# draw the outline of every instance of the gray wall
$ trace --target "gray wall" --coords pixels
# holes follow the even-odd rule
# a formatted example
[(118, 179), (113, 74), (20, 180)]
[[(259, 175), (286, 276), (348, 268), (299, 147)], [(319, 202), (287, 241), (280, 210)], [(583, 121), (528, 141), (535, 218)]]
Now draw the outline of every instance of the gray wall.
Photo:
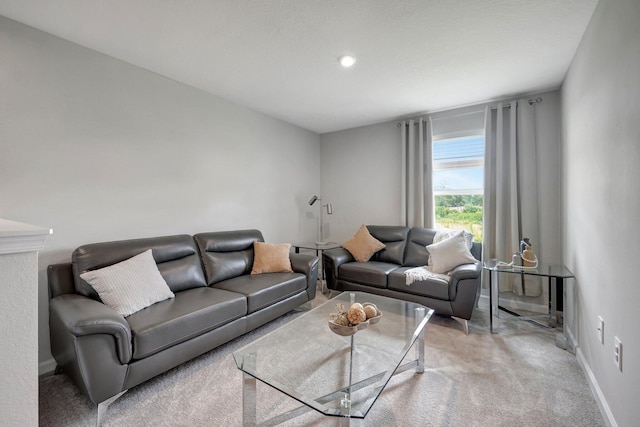
[(321, 161), (321, 178), (322, 198), (333, 204), (333, 215), (324, 217), (325, 233), (329, 240), (341, 243), (353, 235), (361, 224), (397, 225), (400, 220), (400, 157), (399, 132), (395, 121), (330, 133), (321, 135), (320, 157)]
[[(640, 212), (640, 91), (639, 81), (640, 71), (640, 2), (636, 0), (600, 0), (562, 87), (564, 213), (563, 228), (565, 237), (564, 260), (577, 277), (573, 296), (577, 319), (578, 358), (584, 365), (598, 395), (604, 403), (606, 412), (621, 426), (639, 425), (640, 407), (637, 403), (640, 392), (640, 334), (637, 329), (638, 303), (640, 299), (636, 245), (640, 238), (638, 219)], [(623, 345), (623, 373), (613, 363), (613, 336), (619, 337)], [(596, 323), (599, 315), (605, 320), (604, 346), (597, 340)]]
[(39, 259), (39, 358), (42, 372), (52, 368), (48, 336), (48, 294), (45, 273), (47, 264), (69, 261), (72, 250), (84, 243), (182, 233), (249, 228), (260, 228), (268, 242), (315, 240), (316, 220), (306, 217), (312, 210), (306, 203), (311, 195), (320, 190), (319, 135), (266, 116), (7, 19), (0, 17), (0, 177), (0, 217), (54, 229)]

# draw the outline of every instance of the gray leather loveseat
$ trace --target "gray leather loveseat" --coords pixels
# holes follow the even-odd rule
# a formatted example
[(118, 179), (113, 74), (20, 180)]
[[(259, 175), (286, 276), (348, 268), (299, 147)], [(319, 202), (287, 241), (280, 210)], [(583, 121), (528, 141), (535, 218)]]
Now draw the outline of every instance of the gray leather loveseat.
[[(426, 265), (429, 256), (426, 246), (432, 244), (437, 230), (427, 228), (395, 226), (379, 226), (371, 225), (366, 227), (373, 237), (385, 244), (385, 248), (377, 252), (366, 262), (357, 262), (348, 250), (341, 248), (323, 251), (323, 265), (328, 289), (339, 291), (356, 290), (416, 302), (433, 309), (437, 313), (462, 319), (466, 334), (468, 332), (468, 323), (480, 291), (481, 262), (461, 265), (453, 269), (448, 280), (430, 278), (407, 285), (405, 274), (408, 269)], [(474, 242), (470, 252), (477, 260), (481, 260), (481, 243)]]
[[(318, 257), (304, 254), (290, 254), (292, 273), (250, 274), (254, 257), (253, 242), (265, 240), (258, 229), (169, 236), (83, 245), (74, 251), (71, 263), (49, 265), (51, 351), (59, 367), (66, 372), (85, 395), (98, 406), (98, 424), (106, 407), (126, 390), (274, 319), (315, 298)], [(101, 301), (94, 289), (81, 278), (80, 274), (116, 264), (149, 249), (160, 273), (175, 296), (124, 317)]]

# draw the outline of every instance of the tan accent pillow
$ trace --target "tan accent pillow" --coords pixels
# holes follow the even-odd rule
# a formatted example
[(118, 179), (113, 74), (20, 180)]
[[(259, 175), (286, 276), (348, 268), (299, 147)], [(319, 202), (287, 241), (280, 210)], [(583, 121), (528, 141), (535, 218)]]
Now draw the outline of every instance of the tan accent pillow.
[(386, 246), (370, 234), (366, 226), (363, 224), (354, 236), (344, 243), (342, 247), (348, 250), (358, 262), (366, 262), (377, 252), (385, 248)]
[(291, 246), (289, 243), (275, 244), (266, 243), (255, 241), (254, 244), (254, 261), (251, 274), (255, 274), (279, 272), (293, 272), (291, 265), (289, 254)]

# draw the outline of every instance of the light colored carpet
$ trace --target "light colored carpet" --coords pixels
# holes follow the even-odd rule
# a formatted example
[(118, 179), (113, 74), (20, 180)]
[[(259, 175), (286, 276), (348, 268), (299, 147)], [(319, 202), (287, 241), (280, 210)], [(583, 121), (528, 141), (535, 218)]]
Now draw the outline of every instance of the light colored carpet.
[[(470, 335), (465, 335), (460, 324), (451, 318), (433, 315), (426, 328), (426, 371), (421, 375), (408, 371), (394, 377), (364, 420), (352, 420), (351, 426), (599, 426), (605, 425), (583, 372), (573, 355), (555, 346), (554, 333), (523, 321), (501, 322), (498, 335), (488, 333), (488, 307), (481, 301), (470, 322)], [(296, 318), (300, 313), (292, 312), (260, 328), (132, 389), (110, 406), (105, 417), (104, 426), (242, 426), (242, 374), (236, 367), (231, 353), (279, 326)], [(96, 418), (96, 407), (78, 391), (65, 374), (44, 376), (40, 380), (39, 420), (41, 426), (94, 426)], [(258, 382), (258, 420), (271, 417), (301, 405)], [(292, 426), (322, 426), (335, 425), (337, 420), (312, 411), (283, 425)], [(325, 302), (327, 297), (319, 293), (312, 306)]]

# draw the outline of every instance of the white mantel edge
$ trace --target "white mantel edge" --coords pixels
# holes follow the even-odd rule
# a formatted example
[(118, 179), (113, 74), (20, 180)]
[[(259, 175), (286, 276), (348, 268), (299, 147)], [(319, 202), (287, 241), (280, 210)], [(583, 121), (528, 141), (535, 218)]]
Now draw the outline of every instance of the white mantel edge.
[(38, 251), (43, 249), (45, 240), (49, 235), (53, 234), (53, 229), (41, 227), (0, 218), (0, 254), (16, 253)]

